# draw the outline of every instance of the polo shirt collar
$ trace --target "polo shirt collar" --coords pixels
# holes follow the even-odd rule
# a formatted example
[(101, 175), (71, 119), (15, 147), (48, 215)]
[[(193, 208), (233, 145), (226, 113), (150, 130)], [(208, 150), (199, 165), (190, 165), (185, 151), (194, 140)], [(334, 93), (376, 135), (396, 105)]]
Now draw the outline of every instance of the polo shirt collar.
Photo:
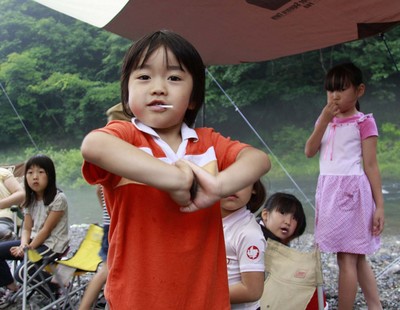
[[(132, 118), (132, 122), (135, 127), (139, 130), (152, 136), (156, 138), (161, 139), (154, 129), (144, 124), (139, 120), (136, 118)], [(198, 136), (196, 132), (193, 128), (190, 128), (187, 124), (183, 122), (181, 128), (182, 141), (187, 140), (188, 140), (192, 138), (196, 141), (198, 141)]]

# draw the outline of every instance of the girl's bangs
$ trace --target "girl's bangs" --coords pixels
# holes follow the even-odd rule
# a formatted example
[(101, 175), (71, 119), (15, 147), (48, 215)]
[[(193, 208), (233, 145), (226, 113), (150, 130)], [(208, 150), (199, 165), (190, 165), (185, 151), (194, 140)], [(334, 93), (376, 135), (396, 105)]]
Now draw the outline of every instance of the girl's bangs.
[(138, 55), (137, 59), (133, 65), (133, 70), (138, 69), (136, 68), (142, 69), (145, 64), (150, 56), (157, 50), (160, 48), (163, 48), (166, 61), (166, 65), (168, 68), (169, 63), (169, 59), (168, 55), (173, 54), (177, 60), (181, 70), (184, 71), (181, 60), (176, 54), (173, 49), (169, 46), (167, 42), (157, 41), (155, 42), (150, 42), (148, 46)]
[(342, 90), (348, 88), (351, 84), (349, 78), (343, 73), (344, 74), (339, 74), (337, 73), (333, 75), (327, 77), (325, 81), (325, 90), (330, 91), (335, 91)]
[(40, 156), (36, 156), (34, 157), (33, 157), (27, 162), (25, 166), (26, 172), (34, 167), (37, 167), (43, 169), (48, 173), (47, 168), (46, 161), (44, 157)]
[(301, 213), (299, 209), (296, 204), (292, 203), (294, 204), (282, 204), (276, 208), (277, 211), (283, 213), (288, 214), (286, 213), (293, 214), (295, 219), (298, 220), (302, 217)]

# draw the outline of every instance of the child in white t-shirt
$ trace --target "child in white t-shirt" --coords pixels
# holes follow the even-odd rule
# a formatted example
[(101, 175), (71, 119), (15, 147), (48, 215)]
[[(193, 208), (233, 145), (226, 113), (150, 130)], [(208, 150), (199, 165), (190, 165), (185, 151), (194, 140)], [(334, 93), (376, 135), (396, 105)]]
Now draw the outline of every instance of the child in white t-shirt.
[(264, 258), (266, 242), (261, 229), (257, 222), (253, 213), (259, 209), (264, 203), (266, 196), (266, 190), (260, 180), (253, 184), (221, 200), (221, 207), (227, 259), (227, 263), (231, 309), (250, 309), (255, 310), (260, 308), (259, 300), (262, 296), (264, 285), (264, 273), (265, 271)]

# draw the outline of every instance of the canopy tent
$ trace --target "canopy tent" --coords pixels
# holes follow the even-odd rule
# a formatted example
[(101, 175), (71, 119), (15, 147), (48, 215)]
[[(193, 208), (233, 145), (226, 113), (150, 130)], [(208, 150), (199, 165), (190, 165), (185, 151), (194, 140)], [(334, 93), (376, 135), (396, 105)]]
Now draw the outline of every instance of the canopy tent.
[(207, 65), (224, 64), (234, 64), (269, 60), (326, 47), (367, 37), (381, 33), (400, 23), (400, 4), (394, 0), (367, 0), (359, 1), (337, 0), (217, 0), (170, 0), (166, 1), (144, 0), (34, 0), (39, 3), (95, 26), (102, 28), (126, 38), (134, 40), (149, 32), (160, 29), (168, 29), (179, 33), (196, 46)]
[[(163, 29), (173, 30), (189, 40), (199, 51), (206, 65), (220, 65), (264, 61), (297, 54), (365, 38), (386, 32), (391, 28), (400, 24), (400, 3), (395, 0), (365, 0), (359, 1), (337, 0), (172, 0), (165, 1), (145, 0), (33, 0), (38, 3), (92, 25), (106, 30), (131, 40), (135, 40), (152, 31)], [(308, 198), (232, 100), (224, 91), (220, 85), (215, 81), (241, 116), (274, 158), (309, 204), (314, 208)], [(400, 260), (397, 258), (380, 272), (379, 277)], [(215, 80), (208, 70), (208, 74)]]
[[(92, 25), (129, 39), (135, 40), (152, 31), (163, 29), (173, 30), (189, 40), (199, 51), (206, 65), (214, 65), (235, 64), (270, 60), (360, 39), (383, 33), (400, 23), (400, 6), (397, 0), (368, 0), (358, 1), (336, 0), (192, 0), (73, 0), (33, 0), (38, 3)], [(270, 149), (233, 101), (207, 69), (208, 76), (214, 81), (262, 143), (307, 200), (312, 205), (308, 198), (302, 191)]]

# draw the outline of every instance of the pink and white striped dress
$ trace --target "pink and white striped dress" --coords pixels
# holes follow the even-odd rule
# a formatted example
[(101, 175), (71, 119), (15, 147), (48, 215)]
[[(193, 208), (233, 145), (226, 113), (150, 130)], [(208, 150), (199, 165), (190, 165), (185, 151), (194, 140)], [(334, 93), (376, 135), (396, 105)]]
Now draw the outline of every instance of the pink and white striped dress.
[(362, 112), (347, 118), (334, 118), (326, 130), (321, 143), (320, 152), (320, 173), (317, 186), (316, 197), (315, 239), (322, 252), (329, 252), (333, 253), (344, 252), (358, 254), (371, 254), (380, 248), (380, 238), (372, 235), (372, 229), (373, 215), (376, 208), (369, 181), (363, 170), (361, 141), (372, 136), (378, 136), (378, 130), (372, 114), (364, 115)]

